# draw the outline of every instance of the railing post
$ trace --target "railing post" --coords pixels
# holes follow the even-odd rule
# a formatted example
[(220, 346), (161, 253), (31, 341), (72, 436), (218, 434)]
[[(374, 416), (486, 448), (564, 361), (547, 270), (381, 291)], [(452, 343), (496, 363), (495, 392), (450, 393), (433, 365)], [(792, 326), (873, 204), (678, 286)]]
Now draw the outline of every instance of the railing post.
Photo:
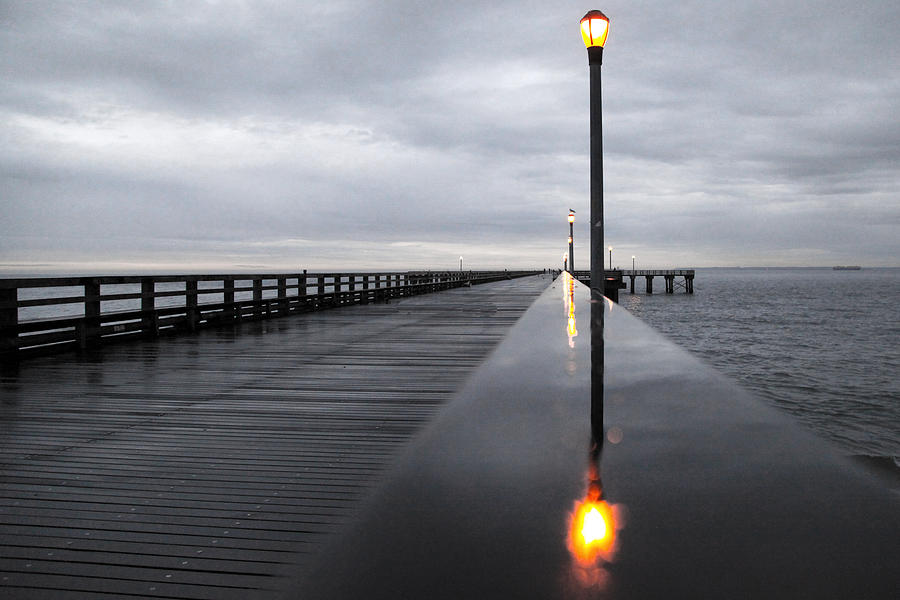
[(234, 279), (225, 279), (223, 282), (223, 313), (226, 319), (235, 320), (240, 319), (240, 313), (236, 309), (235, 302)]
[(141, 318), (142, 324), (142, 332), (145, 337), (156, 337), (159, 333), (158, 314), (155, 309), (155, 282), (153, 278), (148, 277), (141, 280), (141, 308), (142, 314)]
[(316, 304), (315, 308), (318, 310), (323, 306), (325, 301), (324, 297), (325, 293), (325, 276), (320, 274), (317, 278), (316, 300)]
[(277, 283), (278, 313), (282, 316), (288, 312), (287, 287), (286, 277), (277, 277)]
[(92, 280), (88, 280), (83, 284), (85, 297), (84, 310), (84, 318), (76, 329), (76, 334), (79, 348), (86, 349), (97, 345), (100, 337), (100, 316), (101, 312), (100, 291), (100, 284)]
[(307, 296), (307, 271), (305, 268), (302, 273), (298, 277), (298, 286), (299, 308), (300, 310), (304, 310), (306, 308)]
[(263, 282), (261, 278), (252, 278), (252, 284), (253, 290), (252, 295), (254, 306), (254, 316), (261, 317), (263, 312), (262, 303), (262, 284)]
[(197, 330), (199, 324), (198, 303), (198, 282), (195, 280), (187, 280), (185, 283), (185, 304), (187, 327), (189, 331), (194, 332)]
[(18, 325), (17, 288), (10, 288), (6, 289), (0, 289), (0, 357), (4, 358), (14, 356), (18, 350)]

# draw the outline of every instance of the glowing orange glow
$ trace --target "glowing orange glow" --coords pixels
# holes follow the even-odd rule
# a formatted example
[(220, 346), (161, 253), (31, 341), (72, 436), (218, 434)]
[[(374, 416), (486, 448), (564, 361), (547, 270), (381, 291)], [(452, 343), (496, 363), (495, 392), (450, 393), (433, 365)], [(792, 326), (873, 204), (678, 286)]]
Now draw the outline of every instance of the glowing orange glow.
[(607, 38), (609, 26), (609, 19), (601, 12), (597, 10), (590, 10), (581, 20), (581, 33), (586, 47), (604, 47)]
[(602, 515), (595, 506), (591, 506), (584, 516), (581, 534), (583, 538), (583, 542), (588, 545), (592, 543), (601, 541), (606, 537), (607, 531), (606, 523)]
[(568, 238), (568, 243), (571, 244), (572, 242), (572, 238), (570, 235)]
[(568, 216), (568, 222), (570, 223), (574, 223), (575, 217), (574, 213), (572, 213), (570, 212)]
[(587, 499), (576, 503), (569, 535), (569, 546), (572, 553), (579, 563), (586, 565), (593, 564), (602, 559), (608, 562), (612, 560), (616, 538), (616, 526), (613, 509), (607, 502), (591, 498), (592, 493)]

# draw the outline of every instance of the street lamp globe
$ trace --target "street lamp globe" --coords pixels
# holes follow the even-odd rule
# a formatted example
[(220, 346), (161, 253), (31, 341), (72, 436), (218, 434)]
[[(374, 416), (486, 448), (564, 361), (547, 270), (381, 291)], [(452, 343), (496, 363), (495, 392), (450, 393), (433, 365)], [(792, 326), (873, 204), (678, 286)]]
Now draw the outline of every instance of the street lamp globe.
[(600, 10), (590, 10), (581, 20), (581, 31), (583, 40), (587, 48), (596, 47), (602, 48), (605, 44), (607, 38), (609, 26), (609, 20)]

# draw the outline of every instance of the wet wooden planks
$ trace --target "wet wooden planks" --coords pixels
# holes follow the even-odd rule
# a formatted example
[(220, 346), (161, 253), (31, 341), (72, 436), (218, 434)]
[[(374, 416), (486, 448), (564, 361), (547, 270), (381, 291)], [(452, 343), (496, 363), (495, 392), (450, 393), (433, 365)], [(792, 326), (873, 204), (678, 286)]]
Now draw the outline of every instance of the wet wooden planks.
[(438, 410), (551, 280), (532, 277), (410, 298), (389, 304), (362, 306), (240, 325), (234, 329), (207, 330), (198, 335), (107, 347), (85, 356), (64, 355), (30, 360), (3, 374), (0, 415), (0, 596), (11, 598), (244, 598), (277, 589), (285, 572), (303, 568), (304, 558), (348, 517), (404, 443)]

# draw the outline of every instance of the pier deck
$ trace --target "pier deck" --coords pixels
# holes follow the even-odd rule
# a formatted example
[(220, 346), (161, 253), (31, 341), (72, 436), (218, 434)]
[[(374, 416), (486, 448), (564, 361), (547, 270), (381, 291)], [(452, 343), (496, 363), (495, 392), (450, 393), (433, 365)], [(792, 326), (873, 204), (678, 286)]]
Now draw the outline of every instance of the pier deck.
[(0, 384), (0, 596), (7, 598), (132, 598), (163, 597), (224, 599), (254, 597), (276, 588), (287, 566), (302, 568), (305, 556), (349, 516), (412, 434), (452, 395), (550, 281), (545, 277), (529, 277), (393, 301), (205, 330), (198, 334), (102, 347), (88, 353), (41, 357), (5, 367)]

